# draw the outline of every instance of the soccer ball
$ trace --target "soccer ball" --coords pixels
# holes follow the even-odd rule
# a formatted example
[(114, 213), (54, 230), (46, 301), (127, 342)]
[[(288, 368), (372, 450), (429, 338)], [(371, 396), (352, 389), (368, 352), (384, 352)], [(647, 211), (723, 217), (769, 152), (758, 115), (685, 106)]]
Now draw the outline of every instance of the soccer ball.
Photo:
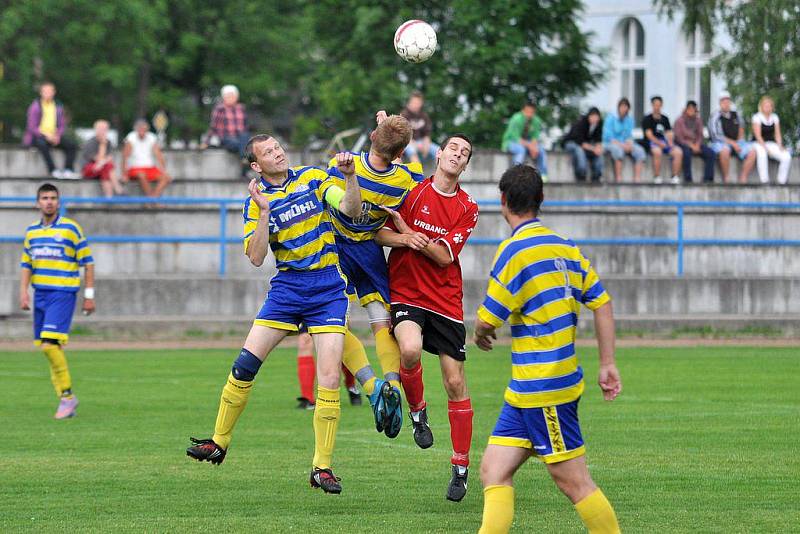
[(425, 22), (420, 20), (409, 20), (400, 25), (395, 33), (394, 40), (395, 51), (406, 61), (414, 63), (420, 63), (426, 61), (434, 54), (437, 44), (437, 37), (433, 28)]

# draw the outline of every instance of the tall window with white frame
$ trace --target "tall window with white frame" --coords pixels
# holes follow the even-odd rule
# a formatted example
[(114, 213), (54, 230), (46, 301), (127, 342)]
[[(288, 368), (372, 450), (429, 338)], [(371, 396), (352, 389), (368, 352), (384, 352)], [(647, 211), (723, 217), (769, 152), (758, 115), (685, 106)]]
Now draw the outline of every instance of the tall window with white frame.
[(628, 97), (632, 104), (631, 113), (636, 123), (639, 124), (644, 114), (645, 104), (645, 34), (642, 25), (636, 18), (628, 17), (621, 22), (617, 38), (618, 63), (619, 97)]
[(694, 100), (698, 102), (702, 119), (707, 123), (711, 110), (711, 72), (708, 64), (712, 56), (712, 41), (698, 28), (697, 30), (686, 36), (687, 42), (687, 53), (685, 65), (686, 71), (686, 90), (687, 100)]

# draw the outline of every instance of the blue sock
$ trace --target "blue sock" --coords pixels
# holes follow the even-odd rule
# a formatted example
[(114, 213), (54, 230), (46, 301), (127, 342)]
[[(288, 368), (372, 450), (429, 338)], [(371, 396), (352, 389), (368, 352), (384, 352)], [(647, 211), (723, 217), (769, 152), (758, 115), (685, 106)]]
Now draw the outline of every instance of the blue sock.
[(245, 381), (252, 381), (254, 378), (263, 362), (248, 350), (243, 348), (232, 366), (232, 373), (235, 379)]

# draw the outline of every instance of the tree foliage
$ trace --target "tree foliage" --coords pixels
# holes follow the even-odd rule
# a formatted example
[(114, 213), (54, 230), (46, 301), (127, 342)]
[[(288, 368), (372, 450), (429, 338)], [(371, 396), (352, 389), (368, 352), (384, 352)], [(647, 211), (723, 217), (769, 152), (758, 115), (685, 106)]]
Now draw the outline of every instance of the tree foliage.
[(730, 36), (732, 45), (730, 49), (721, 51), (711, 62), (711, 68), (725, 78), (728, 89), (743, 109), (749, 112), (756, 110), (759, 99), (766, 94), (772, 97), (781, 120), (783, 133), (795, 144), (800, 140), (800, 90), (796, 81), (800, 78), (800, 5), (796, 0), (762, 0), (735, 2), (723, 0), (653, 0), (669, 16), (683, 14), (683, 31), (692, 32), (699, 27), (708, 35), (712, 36), (723, 30)]
[[(94, 0), (0, 0), (0, 53), (5, 71), (0, 87), (0, 118), (6, 125), (5, 140), (20, 138), (26, 108), (40, 82), (48, 78), (57, 84), (60, 99), (67, 105), (75, 125), (88, 126), (98, 117), (108, 117), (116, 127), (125, 130), (137, 116), (150, 116), (160, 108), (171, 116), (170, 136), (195, 139), (207, 126), (209, 113), (222, 84), (237, 84), (257, 128), (270, 128), (298, 144), (313, 136), (328, 136), (330, 128), (344, 129), (370, 121), (375, 110), (399, 111), (410, 89), (423, 89), (438, 133), (463, 131), (483, 145), (497, 146), (506, 118), (528, 98), (536, 99), (545, 118), (562, 121), (570, 112), (570, 99), (585, 92), (598, 80), (588, 34), (580, 32), (575, 19), (582, 8), (580, 0), (497, 1), (483, 4), (470, 0), (390, 2), (386, 0), (301, 0), (286, 3), (275, 0), (235, 0), (223, 3), (194, 0), (115, 0), (99, 3)], [(396, 26), (411, 17), (429, 21), (438, 31), (440, 48), (431, 60), (421, 65), (406, 64), (394, 53), (392, 39)]]

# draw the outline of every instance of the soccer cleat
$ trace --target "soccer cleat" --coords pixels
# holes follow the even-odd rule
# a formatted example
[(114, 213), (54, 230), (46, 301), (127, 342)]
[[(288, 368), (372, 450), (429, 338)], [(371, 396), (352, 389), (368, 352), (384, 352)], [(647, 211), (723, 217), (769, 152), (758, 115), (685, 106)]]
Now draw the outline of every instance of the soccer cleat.
[(351, 406), (362, 406), (362, 400), (360, 392), (356, 386), (351, 387), (353, 388), (348, 388), (348, 393)]
[(193, 445), (186, 449), (187, 456), (191, 457), (201, 462), (207, 461), (215, 465), (219, 465), (223, 462), (226, 455), (226, 450), (222, 448), (211, 439), (198, 439), (190, 437), (191, 444)]
[(426, 409), (424, 407), (421, 411), (410, 413), (413, 430), (413, 435), (415, 443), (421, 448), (424, 449), (430, 448), (433, 444), (433, 435), (429, 425)]
[(310, 477), (310, 483), (313, 488), (321, 488), (325, 493), (340, 494), (342, 490), (339, 478), (335, 476), (330, 468), (325, 469), (313, 468)]
[(79, 403), (77, 397), (74, 395), (70, 395), (61, 398), (57, 411), (53, 417), (58, 420), (74, 417), (76, 414), (76, 409)]
[(381, 379), (376, 379), (374, 392), (368, 396), (369, 401), (373, 411), (376, 429), (379, 433), (384, 431), (385, 424), (387, 417), (387, 408), (385, 400), (389, 393), (384, 393), (384, 389), (390, 389), (391, 385), (387, 382)]
[(467, 490), (467, 486), (468, 468), (463, 466), (452, 465), (452, 474), (447, 491), (446, 499), (455, 502), (460, 502), (466, 494)]
[(402, 397), (398, 388), (388, 383), (385, 383), (391, 387), (384, 389), (384, 398), (387, 414), (384, 424), (384, 432), (387, 437), (394, 438), (398, 435), (402, 427), (403, 420), (402, 407)]
[(315, 403), (304, 397), (297, 397), (298, 404), (296, 408), (306, 410), (315, 410)]

